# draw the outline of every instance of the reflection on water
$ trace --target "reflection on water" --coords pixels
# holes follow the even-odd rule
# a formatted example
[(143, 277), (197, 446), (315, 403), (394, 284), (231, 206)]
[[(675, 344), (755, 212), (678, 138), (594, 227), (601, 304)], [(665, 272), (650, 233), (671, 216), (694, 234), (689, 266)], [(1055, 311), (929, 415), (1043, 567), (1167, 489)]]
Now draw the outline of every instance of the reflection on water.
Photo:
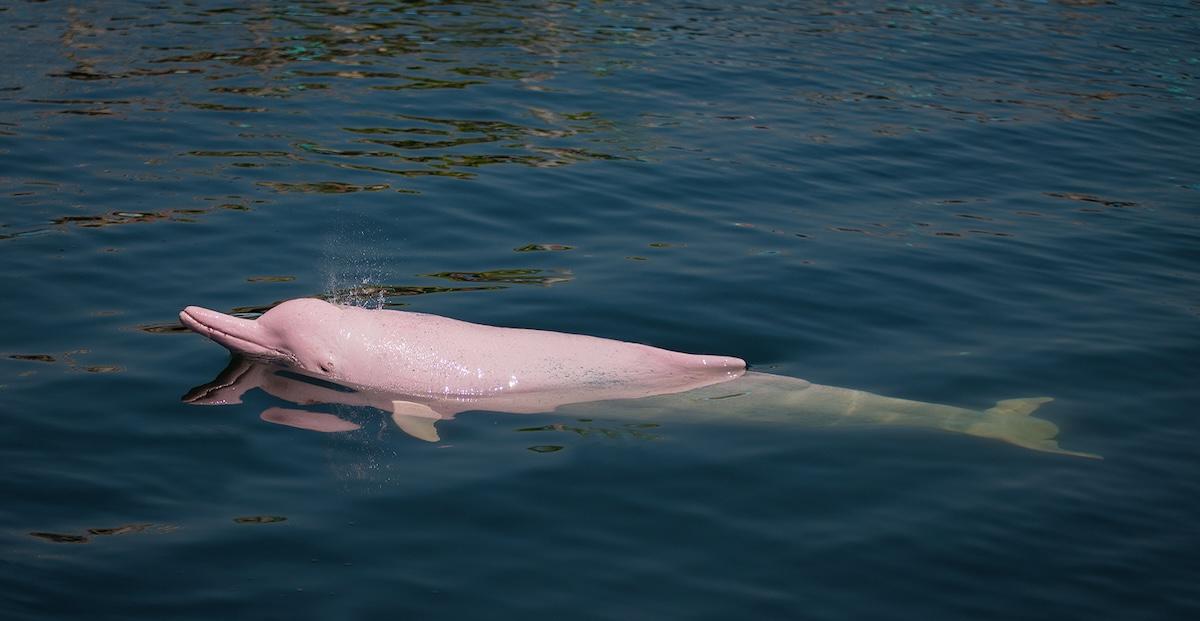
[[(389, 414), (398, 428), (412, 437), (429, 442), (441, 441), (435, 423), (472, 410), (524, 414), (555, 412), (589, 424), (585, 427), (562, 424), (517, 429), (522, 432), (567, 431), (583, 436), (597, 434), (608, 437), (655, 438), (640, 430), (656, 428), (663, 421), (702, 423), (795, 425), (828, 427), (897, 426), (934, 429), (999, 440), (1032, 450), (1097, 459), (1099, 455), (1061, 449), (1057, 443), (1058, 427), (1051, 422), (1031, 415), (1051, 398), (1004, 399), (985, 411), (892, 398), (857, 390), (812, 384), (802, 379), (754, 372), (706, 386), (684, 390), (668, 383), (648, 396), (630, 397), (630, 391), (619, 383), (602, 387), (590, 385), (535, 392), (515, 392), (480, 396), (434, 393), (410, 394), (365, 387), (353, 388), (336, 384), (321, 376), (298, 373), (234, 355), (227, 367), (213, 380), (190, 390), (181, 400), (192, 405), (226, 405), (242, 403), (247, 392), (260, 390), (299, 407), (270, 407), (259, 416), (266, 422), (326, 433), (358, 431), (362, 426), (333, 414), (310, 409), (316, 404), (360, 408)], [(616, 432), (602, 426), (590, 426), (595, 418), (637, 419)]]
[[(89, 349), (77, 349), (61, 353), (57, 356), (48, 354), (10, 354), (6, 357), (13, 360), (44, 363), (63, 363), (69, 371), (80, 371), (90, 373), (114, 373), (124, 370), (120, 366), (108, 364), (104, 365), (86, 364), (79, 361), (76, 357), (92, 354)], [(28, 376), (33, 374), (37, 371), (30, 369), (21, 373), (22, 376)]]
[(242, 516), (233, 518), (233, 522), (240, 524), (267, 524), (283, 522), (287, 520), (287, 518), (283, 516), (269, 515), (255, 515), (253, 516)]
[[(19, 70), (0, 74), (0, 102), (9, 112), (2, 134), (14, 138), (38, 136), (48, 122), (68, 135), (88, 135), (92, 123), (123, 123), (148, 115), (170, 115), (172, 128), (165, 134), (132, 123), (131, 145), (172, 146), (198, 162), (150, 163), (143, 182), (241, 172), (227, 194), (242, 199), (263, 193), (422, 192), (421, 178), (473, 179), (486, 166), (556, 167), (607, 160), (643, 161), (669, 156), (657, 130), (672, 125), (703, 133), (716, 122), (773, 131), (786, 126), (814, 143), (833, 146), (937, 132), (956, 123), (1096, 122), (1139, 111), (1151, 99), (1182, 110), (1195, 96), (1191, 57), (1183, 47), (1159, 56), (1134, 40), (1139, 32), (1106, 43), (1122, 50), (1121, 63), (1089, 61), (1076, 47), (1100, 26), (1088, 6), (1063, 3), (1034, 17), (1009, 8), (964, 5), (879, 7), (873, 2), (851, 2), (819, 7), (749, 6), (735, 12), (618, 3), (582, 6), (557, 2), (444, 4), (436, 2), (360, 5), (311, 1), (213, 7), (189, 3), (84, 5), (49, 15), (32, 4), (12, 6), (3, 17), (22, 38), (2, 48), (8, 57), (29, 57)], [(771, 40), (787, 41), (794, 51), (787, 56), (809, 79), (773, 85), (774, 92), (754, 94), (770, 103), (758, 115), (711, 104), (722, 84), (781, 60)], [(11, 239), (47, 223), (93, 226), (178, 219), (175, 211), (148, 211), (133, 216), (78, 206), (82, 214), (41, 213), (0, 238)], [(1064, 43), (1046, 52), (1064, 67), (1054, 74), (1035, 70), (1043, 55), (1009, 49), (1033, 27), (1058, 33)], [(948, 63), (937, 43), (958, 36), (970, 36), (975, 64)], [(694, 88), (670, 117), (614, 102), (644, 106)], [(888, 58), (898, 75), (872, 75), (848, 59)], [(480, 92), (484, 106), (463, 97), (447, 107), (444, 91)], [(723, 41), (722, 59), (707, 58), (696, 42)], [(943, 232), (942, 237), (1009, 233), (979, 229)], [(39, 182), (37, 173), (16, 174), (16, 186)], [(37, 189), (20, 196), (31, 205), (51, 190)], [(658, 68), (698, 65), (694, 76)], [(839, 85), (829, 66), (857, 77)], [(124, 169), (136, 169), (137, 153), (128, 153)], [(786, 104), (789, 119), (770, 112)], [(833, 120), (850, 113), (853, 124)], [(900, 113), (907, 123), (887, 122)], [(782, 171), (801, 172), (776, 161)]]
[(337, 182), (303, 183), (262, 182), (261, 185), (280, 192), (291, 192), (337, 194), (367, 191), (372, 192), (386, 190), (391, 187), (387, 184), (377, 184), (362, 186)]
[(86, 544), (92, 542), (94, 537), (103, 537), (136, 534), (167, 534), (176, 531), (179, 527), (174, 525), (146, 523), (144, 524), (129, 524), (117, 527), (101, 528), (87, 528), (85, 534), (47, 532), (29, 532), (31, 537), (54, 543)]
[(528, 252), (551, 251), (564, 251), (574, 249), (570, 246), (561, 244), (528, 244), (523, 246), (512, 249), (516, 252)]
[[(54, 217), (47, 224), (59, 227), (99, 228), (119, 225), (148, 223), (159, 221), (168, 221), (182, 223), (197, 222), (197, 217), (218, 210), (248, 211), (250, 208), (240, 204), (225, 203), (212, 208), (169, 209), (158, 212), (142, 212), (120, 211), (94, 215), (71, 215)], [(39, 233), (49, 232), (54, 229), (30, 229), (19, 233), (9, 234), (0, 234), (0, 240), (12, 238), (25, 237)]]
[[(580, 418), (571, 423), (556, 423), (534, 427), (525, 427), (514, 430), (523, 433), (569, 433), (584, 437), (591, 437), (596, 436), (608, 439), (632, 439), (653, 441), (661, 438), (645, 430), (660, 428), (662, 424), (651, 422), (634, 422), (619, 424), (609, 424), (599, 423), (592, 419)], [(536, 451), (536, 446), (529, 449)]]
[[(420, 93), (497, 87), (543, 92), (555, 81), (562, 55), (582, 53), (578, 46), (638, 37), (624, 29), (583, 29), (569, 23), (575, 12), (568, 6), (475, 3), (470, 9), (419, 3), (356, 6), (310, 1), (279, 6), (264, 2), (242, 7), (208, 7), (189, 4), (74, 6), (55, 16), (21, 5), (5, 12), (6, 23), (38, 41), (38, 51), (20, 73), (0, 74), (0, 102), (22, 111), (2, 126), (7, 137), (37, 135), (46, 113), (78, 118), (82, 123), (125, 122), (146, 114), (172, 116), (172, 129), (166, 134), (133, 126), (130, 144), (172, 148), (197, 162), (148, 160), (140, 166), (135, 152), (123, 168), (144, 168), (139, 180), (154, 185), (190, 175), (245, 173), (235, 190), (223, 193), (243, 204), (266, 191), (282, 194), (299, 193), (420, 192), (420, 187), (385, 180), (390, 177), (472, 179), (482, 167), (496, 165), (556, 167), (591, 161), (636, 157), (628, 132), (612, 135), (618, 124), (589, 109), (555, 105), (549, 100), (516, 98), (500, 109), (446, 108)], [(48, 224), (94, 227), (140, 222), (187, 220), (205, 210), (178, 209), (109, 213), (76, 204), (81, 214), (32, 212), (18, 229), (0, 234), (0, 239), (14, 239)], [(347, 104), (333, 116), (313, 118), (313, 106), (331, 98)], [(34, 187), (18, 196), (31, 205), (53, 191)], [(13, 179), (18, 186), (40, 183), (36, 175)], [(86, 124), (70, 131), (78, 136), (91, 133)], [(27, 80), (29, 74), (50, 79)]]
[(464, 282), (493, 282), (515, 284), (527, 284), (547, 286), (569, 282), (573, 277), (571, 272), (563, 270), (523, 269), (506, 269), (481, 272), (445, 272), (429, 274), (425, 276)]

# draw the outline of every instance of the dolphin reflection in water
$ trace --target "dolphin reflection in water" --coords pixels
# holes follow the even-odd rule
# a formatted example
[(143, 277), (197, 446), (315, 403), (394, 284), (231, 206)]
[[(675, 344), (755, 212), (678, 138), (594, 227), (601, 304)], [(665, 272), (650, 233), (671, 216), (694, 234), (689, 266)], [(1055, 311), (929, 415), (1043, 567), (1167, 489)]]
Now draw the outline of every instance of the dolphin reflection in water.
[[(1038, 451), (1095, 458), (1092, 454), (1061, 449), (1056, 442), (1057, 426), (1031, 414), (1051, 398), (1042, 397), (1004, 400), (984, 411), (882, 396), (863, 391), (815, 384), (798, 378), (748, 371), (738, 358), (685, 354), (632, 343), (573, 334), (487, 326), (418, 313), (340, 306), (313, 299), (298, 299), (282, 303), (254, 321), (188, 306), (179, 317), (187, 327), (216, 341), (235, 354), (229, 365), (214, 381), (190, 390), (183, 401), (203, 405), (239, 403), (246, 392), (256, 388), (297, 405), (334, 404), (381, 409), (408, 435), (431, 442), (440, 440), (434, 424), (463, 412), (554, 413), (574, 417), (629, 417), (641, 420), (746, 421), (819, 425), (867, 424), (931, 428), (994, 439)], [(331, 414), (297, 408), (272, 407), (261, 414), (269, 422), (322, 432), (357, 430), (358, 425)]]

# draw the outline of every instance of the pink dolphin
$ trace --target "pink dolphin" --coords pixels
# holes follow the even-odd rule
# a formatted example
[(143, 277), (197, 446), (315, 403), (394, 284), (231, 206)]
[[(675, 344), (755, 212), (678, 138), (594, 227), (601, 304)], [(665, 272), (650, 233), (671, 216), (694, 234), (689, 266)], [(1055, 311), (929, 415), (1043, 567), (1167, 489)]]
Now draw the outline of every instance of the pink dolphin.
[(182, 324), (245, 357), (286, 366), (307, 375), (328, 379), (370, 394), (389, 394), (398, 409), (410, 415), (444, 419), (464, 410), (489, 409), (510, 412), (546, 412), (564, 404), (603, 400), (630, 399), (681, 392), (731, 380), (745, 373), (745, 361), (734, 357), (685, 354), (643, 345), (582, 335), (481, 325), (427, 314), (336, 305), (310, 298), (286, 301), (253, 321), (194, 306), (180, 312)]
[[(301, 406), (321, 403), (371, 407), (390, 412), (395, 423), (409, 435), (432, 442), (440, 439), (433, 423), (472, 409), (516, 413), (551, 412), (590, 417), (616, 411), (637, 415), (724, 419), (739, 416), (747, 421), (888, 425), (932, 428), (996, 439), (1039, 451), (1090, 457), (1095, 455), (1061, 449), (1056, 442), (1057, 426), (1031, 414), (1051, 398), (1006, 399), (985, 410), (898, 399), (852, 389), (818, 385), (797, 378), (747, 371), (739, 358), (678, 353), (644, 345), (573, 334), (486, 326), (425, 314), (334, 305), (314, 298), (284, 302), (252, 321), (193, 306), (179, 314), (184, 325), (228, 348), (236, 357), (217, 379), (192, 390), (183, 400), (196, 404), (238, 403), (245, 392), (256, 388)], [(326, 432), (352, 431), (359, 426), (329, 414), (274, 406), (261, 415), (268, 422)], [(290, 377), (280, 366), (317, 379)], [(326, 378), (341, 386), (324, 386)]]

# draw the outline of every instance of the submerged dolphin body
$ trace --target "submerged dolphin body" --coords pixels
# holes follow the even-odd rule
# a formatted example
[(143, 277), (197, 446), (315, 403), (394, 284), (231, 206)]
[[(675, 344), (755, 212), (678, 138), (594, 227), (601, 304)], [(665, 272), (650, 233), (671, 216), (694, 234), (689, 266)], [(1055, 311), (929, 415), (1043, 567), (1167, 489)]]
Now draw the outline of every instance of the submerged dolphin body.
[[(236, 357), (216, 380), (192, 390), (183, 400), (197, 404), (238, 403), (245, 392), (257, 388), (297, 404), (329, 403), (373, 407), (391, 413), (396, 424), (409, 435), (428, 441), (439, 440), (434, 423), (465, 411), (492, 411), (518, 413), (553, 412), (576, 416), (625, 415), (658, 419), (668, 418), (794, 422), (823, 425), (884, 424), (933, 428), (995, 439), (1039, 451), (1095, 457), (1057, 447), (1055, 424), (1029, 415), (1050, 398), (1008, 399), (985, 411), (886, 397), (856, 390), (813, 384), (802, 379), (746, 371), (744, 361), (730, 357), (683, 354), (637, 344), (572, 334), (486, 326), (425, 314), (332, 305), (312, 298), (285, 302), (253, 321), (190, 306), (179, 315), (185, 326), (227, 347)], [(266, 421), (329, 433), (357, 429), (357, 425), (328, 414), (288, 408), (271, 408), (261, 415)]]

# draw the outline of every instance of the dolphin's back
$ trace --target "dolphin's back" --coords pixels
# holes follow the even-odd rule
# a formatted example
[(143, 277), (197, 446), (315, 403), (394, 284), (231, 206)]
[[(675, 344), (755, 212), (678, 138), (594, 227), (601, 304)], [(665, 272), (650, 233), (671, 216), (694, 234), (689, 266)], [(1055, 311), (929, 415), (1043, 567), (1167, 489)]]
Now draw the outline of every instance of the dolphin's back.
[(639, 344), (582, 335), (528, 329), (487, 326), (434, 315), (345, 307), (341, 330), (352, 341), (345, 350), (349, 356), (358, 356), (347, 379), (354, 383), (406, 392), (471, 396), (569, 390), (611, 391), (609, 398), (628, 398), (686, 390), (735, 378), (744, 372), (745, 362), (734, 357), (686, 354)]

